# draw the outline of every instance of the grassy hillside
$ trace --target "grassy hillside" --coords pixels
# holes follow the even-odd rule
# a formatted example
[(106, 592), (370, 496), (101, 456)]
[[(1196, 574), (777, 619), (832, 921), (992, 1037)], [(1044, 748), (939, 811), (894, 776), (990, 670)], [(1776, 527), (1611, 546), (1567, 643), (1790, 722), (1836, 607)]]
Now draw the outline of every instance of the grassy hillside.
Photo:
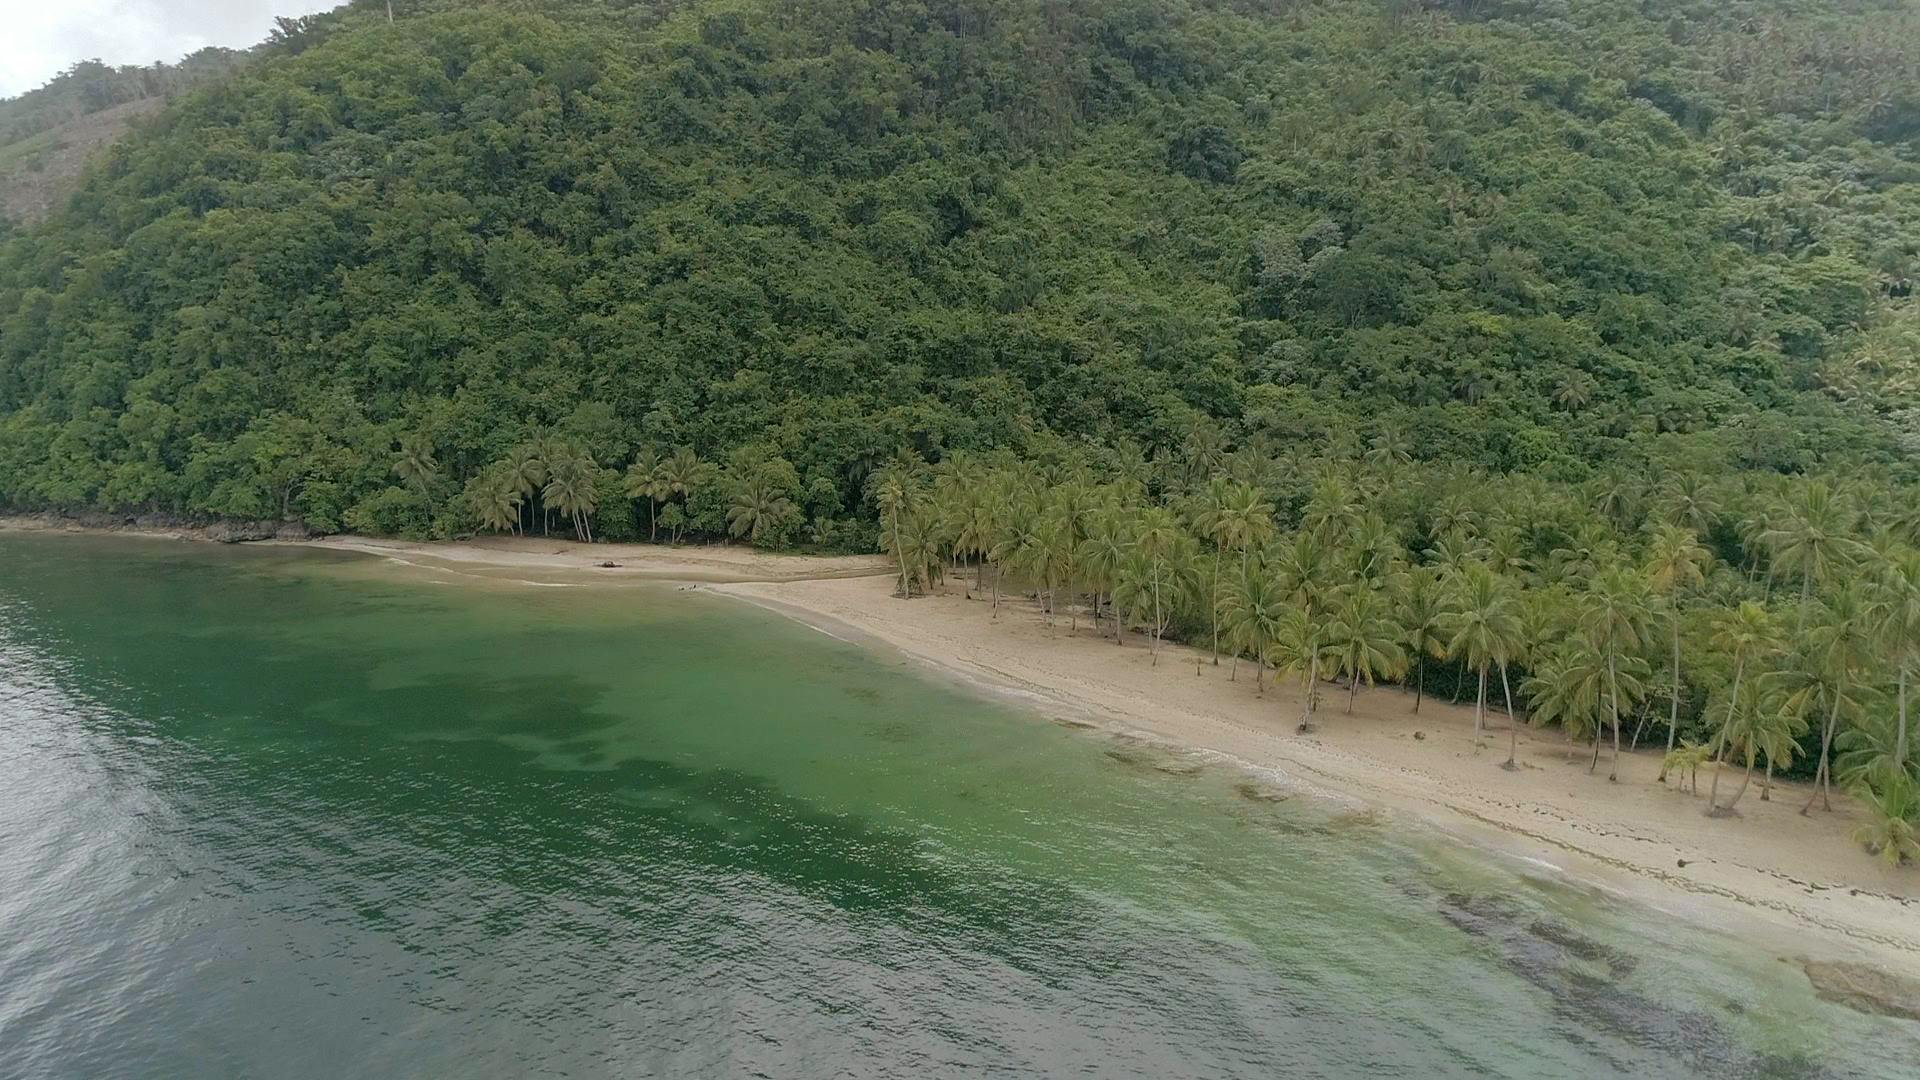
[[(928, 458), (995, 449), (1044, 460), (1166, 454), (1201, 434), (1269, 455), (1356, 456), (1366, 445), (1558, 481), (1662, 467), (1795, 472), (1869, 464), (1905, 474), (1920, 443), (1920, 324), (1910, 292), (1920, 264), (1920, 28), (1911, 3), (1529, 3), (832, 0), (816, 4), (425, 0), (353, 7), (284, 28), (267, 57), (173, 103), (105, 160), (50, 221), (0, 238), (0, 504), (299, 517), (319, 527), (454, 532), (473, 523), (472, 480), (528, 443), (570, 443), (595, 472), (680, 445), (766, 478), (833, 542), (836, 521), (862, 515), (866, 473), (906, 445)], [(689, 526), (723, 530), (724, 501)], [(603, 531), (639, 527), (611, 510)]]

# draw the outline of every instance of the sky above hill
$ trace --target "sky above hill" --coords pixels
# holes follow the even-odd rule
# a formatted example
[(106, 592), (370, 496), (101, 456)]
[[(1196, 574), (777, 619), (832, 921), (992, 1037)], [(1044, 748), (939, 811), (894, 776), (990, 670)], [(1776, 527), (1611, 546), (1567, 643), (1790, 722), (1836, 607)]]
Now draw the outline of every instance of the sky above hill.
[(246, 47), (266, 38), (275, 16), (297, 16), (337, 6), (342, 0), (0, 0), (0, 97), (15, 96), (40, 85), (80, 60), (97, 59), (116, 65), (172, 61), (205, 46)]

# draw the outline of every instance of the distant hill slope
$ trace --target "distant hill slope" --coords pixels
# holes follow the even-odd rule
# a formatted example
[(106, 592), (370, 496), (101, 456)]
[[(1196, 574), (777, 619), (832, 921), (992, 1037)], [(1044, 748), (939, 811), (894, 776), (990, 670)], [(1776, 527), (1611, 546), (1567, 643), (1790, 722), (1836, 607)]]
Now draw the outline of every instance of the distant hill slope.
[[(644, 4), (429, 1), (355, 6), (279, 34), (269, 55), (175, 101), (110, 154), (59, 213), (0, 242), (0, 503), (296, 515), (327, 527), (453, 514), (457, 484), (527, 440), (564, 437), (613, 468), (647, 445), (783, 459), (811, 515), (850, 513), (866, 469), (905, 443), (935, 457), (966, 448), (1059, 458), (1093, 447), (1173, 447), (1201, 427), (1244, 445), (1322, 452), (1381, 438), (1428, 458), (1570, 478), (1657, 461), (1790, 471), (1857, 461), (1910, 468), (1920, 387), (1920, 327), (1911, 296), (1920, 250), (1920, 21), (1904, 2), (1283, 2), (744, 0)], [(399, 490), (391, 469), (404, 439), (456, 486)]]
[(153, 97), (126, 102), (72, 119), (0, 147), (0, 218), (31, 225), (42, 220), (77, 187), (84, 170), (103, 146), (127, 133), (132, 122), (155, 112), (165, 104), (163, 98)]

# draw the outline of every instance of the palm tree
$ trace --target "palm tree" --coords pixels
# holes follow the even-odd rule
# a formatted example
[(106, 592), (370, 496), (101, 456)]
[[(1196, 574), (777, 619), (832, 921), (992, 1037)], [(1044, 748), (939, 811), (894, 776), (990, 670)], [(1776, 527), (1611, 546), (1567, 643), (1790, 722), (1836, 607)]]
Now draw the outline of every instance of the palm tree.
[[(715, 471), (712, 465), (703, 461), (691, 447), (681, 446), (661, 464), (660, 470), (664, 493), (663, 498), (679, 497), (685, 502), (690, 502), (693, 495), (711, 480)], [(682, 510), (690, 517), (690, 511)], [(675, 539), (679, 536), (676, 530)]]
[(907, 534), (903, 529), (903, 521), (915, 507), (917, 492), (916, 476), (901, 463), (893, 463), (871, 474), (868, 485), (869, 497), (882, 517), (883, 544), (887, 544), (894, 557), (900, 577), (900, 596), (905, 599), (911, 595), (908, 564), (900, 542)]
[(1522, 691), (1530, 702), (1529, 712), (1530, 722), (1542, 726), (1555, 721), (1560, 722), (1567, 736), (1568, 756), (1570, 760), (1575, 739), (1591, 731), (1595, 734), (1596, 754), (1598, 746), (1597, 732), (1602, 696), (1607, 683), (1605, 666), (1584, 638), (1576, 636), (1564, 642), (1536, 662), (1534, 672), (1523, 682)]
[(510, 478), (496, 469), (476, 479), (476, 484), (469, 488), (476, 513), (483, 527), (499, 532), (513, 532), (519, 523), (520, 498)]
[[(1198, 533), (1213, 543), (1218, 552), (1236, 551), (1240, 554), (1243, 575), (1250, 550), (1267, 542), (1273, 534), (1273, 508), (1258, 491), (1246, 484), (1232, 481), (1223, 476), (1215, 476), (1195, 500), (1193, 526)], [(1217, 667), (1219, 656), (1221, 601), (1219, 577), (1223, 560), (1217, 559), (1213, 562), (1210, 600), (1214, 662)]]
[(1453, 579), (1449, 606), (1443, 626), (1449, 657), (1464, 658), (1478, 673), (1478, 696), (1475, 714), (1475, 740), (1483, 736), (1488, 668), (1496, 664), (1503, 667), (1518, 646), (1519, 628), (1517, 605), (1507, 582), (1482, 565), (1469, 563)]
[(1418, 714), (1424, 693), (1425, 662), (1427, 658), (1445, 659), (1447, 655), (1447, 640), (1444, 630), (1447, 612), (1445, 591), (1439, 575), (1428, 568), (1419, 568), (1406, 575), (1398, 594), (1396, 610), (1404, 644), (1416, 667), (1416, 696), (1412, 712)]
[(547, 472), (544, 460), (536, 447), (529, 445), (516, 449), (509, 457), (506, 476), (521, 504), (529, 511), (526, 528), (530, 532), (533, 516), (533, 502), (543, 489), (547, 480)]
[(1262, 678), (1273, 643), (1281, 632), (1281, 624), (1292, 606), (1280, 580), (1255, 563), (1245, 567), (1230, 580), (1223, 599), (1222, 614), (1226, 635), (1237, 656), (1244, 651), (1256, 660), (1256, 693), (1265, 693)]
[(1184, 571), (1192, 552), (1185, 550), (1188, 538), (1171, 511), (1161, 507), (1154, 507), (1142, 512), (1134, 539), (1136, 554), (1151, 569), (1144, 579), (1151, 582), (1152, 605), (1154, 613), (1154, 632), (1150, 644), (1156, 664), (1159, 641), (1166, 625), (1165, 601), (1171, 598), (1171, 589), (1177, 585), (1177, 570)]
[(1920, 785), (1905, 775), (1897, 775), (1889, 778), (1878, 788), (1866, 787), (1857, 791), (1861, 801), (1866, 804), (1867, 820), (1854, 830), (1853, 839), (1877, 854), (1891, 867), (1896, 867), (1904, 861), (1920, 861)]
[(1659, 492), (1660, 514), (1666, 522), (1686, 529), (1698, 535), (1706, 535), (1719, 519), (1721, 511), (1719, 499), (1712, 486), (1701, 474), (1693, 472), (1679, 472), (1670, 475)]
[(1318, 681), (1325, 642), (1325, 615), (1317, 609), (1310, 607), (1289, 607), (1285, 612), (1268, 647), (1268, 658), (1275, 670), (1276, 680), (1287, 675), (1304, 678), (1303, 715), (1297, 731), (1305, 733), (1313, 730)]
[(1859, 695), (1859, 673), (1867, 670), (1875, 658), (1869, 603), (1864, 589), (1856, 582), (1845, 582), (1820, 602), (1814, 626), (1806, 633), (1803, 651), (1789, 677), (1796, 682), (1788, 703), (1800, 715), (1824, 714), (1814, 792), (1801, 812), (1808, 813), (1816, 797), (1823, 800), (1824, 808), (1830, 810), (1831, 769), (1830, 753), (1842, 713), (1852, 718), (1862, 711), (1863, 703)]
[(1825, 480), (1808, 481), (1796, 497), (1787, 503), (1785, 516), (1775, 520), (1759, 534), (1758, 540), (1768, 549), (1774, 572), (1795, 574), (1801, 578), (1799, 609), (1796, 619), (1796, 635), (1803, 627), (1812, 589), (1823, 584), (1848, 563), (1860, 544), (1849, 534), (1856, 514)]
[[(729, 534), (736, 538), (744, 536), (752, 543), (758, 543), (765, 535), (790, 521), (798, 512), (792, 501), (763, 479), (756, 478), (741, 486), (735, 495), (727, 517)], [(931, 521), (921, 512), (915, 515), (916, 540), (921, 546), (913, 553), (924, 557), (933, 532)], [(894, 548), (904, 567), (906, 551), (900, 543), (899, 524), (896, 518)]]
[(1909, 767), (1908, 713), (1911, 675), (1920, 659), (1920, 551), (1901, 547), (1885, 564), (1879, 577), (1874, 606), (1876, 631), (1894, 668), (1897, 687), (1897, 722), (1893, 761), (1902, 769)]
[(1583, 600), (1581, 621), (1583, 629), (1608, 668), (1613, 742), (1613, 756), (1609, 780), (1617, 780), (1620, 745), (1620, 701), (1618, 672), (1622, 659), (1637, 655), (1642, 646), (1650, 611), (1643, 579), (1631, 571), (1616, 568), (1598, 578)]
[(627, 469), (624, 481), (624, 492), (630, 499), (646, 498), (648, 503), (649, 541), (657, 541), (658, 516), (657, 511), (658, 500), (671, 495), (671, 488), (665, 477), (662, 460), (657, 450), (647, 447), (641, 449)]
[(1401, 629), (1392, 617), (1388, 598), (1366, 584), (1357, 582), (1344, 588), (1337, 594), (1326, 633), (1326, 652), (1334, 676), (1347, 676), (1350, 680), (1347, 713), (1351, 714), (1358, 686), (1363, 678), (1371, 688), (1376, 677), (1396, 678), (1405, 671), (1406, 657), (1400, 641)]
[(1703, 586), (1713, 557), (1698, 541), (1694, 533), (1680, 526), (1664, 525), (1656, 529), (1649, 547), (1646, 571), (1649, 583), (1655, 592), (1664, 598), (1669, 622), (1671, 645), (1671, 682), (1668, 753), (1673, 751), (1677, 734), (1679, 704), (1682, 687), (1680, 674), (1681, 644), (1682, 596), (1690, 590)]
[(1736, 730), (1736, 709), (1747, 668), (1754, 661), (1771, 655), (1781, 649), (1781, 638), (1770, 614), (1760, 604), (1744, 600), (1737, 608), (1721, 614), (1716, 623), (1712, 639), (1714, 648), (1731, 657), (1735, 666), (1731, 692), (1727, 696), (1727, 711), (1714, 741), (1716, 764), (1714, 782), (1710, 788), (1709, 813), (1713, 813), (1720, 775), (1719, 765), (1724, 762), (1727, 747), (1726, 736)]
[(576, 538), (591, 543), (591, 531), (588, 519), (597, 506), (597, 485), (593, 461), (576, 450), (568, 449), (556, 454), (547, 454), (549, 478), (542, 492), (544, 504), (566, 515), (573, 522)]
[(1720, 815), (1732, 812), (1749, 785), (1754, 768), (1762, 755), (1767, 756), (1769, 776), (1775, 758), (1783, 756), (1789, 757), (1798, 750), (1796, 736), (1806, 730), (1806, 723), (1789, 705), (1787, 699), (1769, 678), (1756, 678), (1748, 681), (1736, 697), (1730, 698), (1727, 723), (1721, 737), (1723, 746), (1744, 751), (1747, 762), (1743, 783), (1725, 807), (1714, 804), (1710, 794), (1709, 814)]
[(425, 495), (432, 481), (438, 474), (439, 466), (433, 455), (431, 442), (423, 435), (414, 435), (402, 441), (400, 452), (393, 466), (394, 474), (421, 496)]
[[(1087, 535), (1082, 544), (1076, 560), (1095, 592), (1094, 605), (1096, 624), (1102, 593), (1110, 595), (1134, 548), (1129, 516), (1111, 507), (1095, 516), (1088, 526)], [(1124, 622), (1116, 606), (1114, 619), (1116, 644), (1123, 644)]]

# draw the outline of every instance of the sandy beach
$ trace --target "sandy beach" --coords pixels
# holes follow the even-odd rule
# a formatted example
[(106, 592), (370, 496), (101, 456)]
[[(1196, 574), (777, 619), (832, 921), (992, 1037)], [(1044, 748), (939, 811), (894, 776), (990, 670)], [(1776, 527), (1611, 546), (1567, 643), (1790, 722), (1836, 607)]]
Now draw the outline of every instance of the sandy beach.
[[(1131, 634), (1123, 648), (1081, 620), (1076, 632), (1063, 615), (1049, 628), (1036, 604), (1018, 597), (1004, 597), (997, 618), (986, 598), (967, 599), (963, 582), (950, 580), (943, 595), (898, 600), (885, 558), (786, 556), (722, 546), (580, 545), (556, 539), (497, 539), (441, 545), (339, 537), (300, 542), (318, 549), (367, 553), (436, 574), (557, 584), (652, 580), (694, 582), (704, 591), (773, 609), (850, 640), (902, 654), (987, 693), (1004, 694), (1050, 717), (1231, 758), (1275, 786), (1354, 798), (1510, 859), (1517, 871), (1583, 882), (1691, 920), (1766, 937), (1782, 957), (1864, 961), (1889, 970), (1920, 976), (1920, 867), (1888, 868), (1850, 839), (1858, 811), (1837, 792), (1832, 812), (1799, 813), (1810, 792), (1805, 785), (1776, 783), (1771, 801), (1761, 801), (1758, 777), (1732, 817), (1708, 818), (1704, 812), (1711, 774), (1702, 769), (1698, 796), (1658, 782), (1658, 750), (1622, 755), (1620, 782), (1607, 781), (1607, 757), (1590, 775), (1586, 748), (1570, 751), (1557, 731), (1519, 730), (1517, 771), (1504, 770), (1509, 732), (1504, 712), (1490, 712), (1485, 738), (1475, 743), (1471, 705), (1450, 705), (1452, 686), (1440, 678), (1416, 715), (1413, 695), (1398, 688), (1361, 689), (1349, 714), (1344, 688), (1325, 691), (1316, 732), (1299, 735), (1300, 686), (1283, 682), (1257, 694), (1250, 666), (1231, 667), (1180, 645), (1163, 646), (1156, 664), (1143, 637)], [(1741, 776), (1732, 770), (1722, 781), (1722, 799)]]

